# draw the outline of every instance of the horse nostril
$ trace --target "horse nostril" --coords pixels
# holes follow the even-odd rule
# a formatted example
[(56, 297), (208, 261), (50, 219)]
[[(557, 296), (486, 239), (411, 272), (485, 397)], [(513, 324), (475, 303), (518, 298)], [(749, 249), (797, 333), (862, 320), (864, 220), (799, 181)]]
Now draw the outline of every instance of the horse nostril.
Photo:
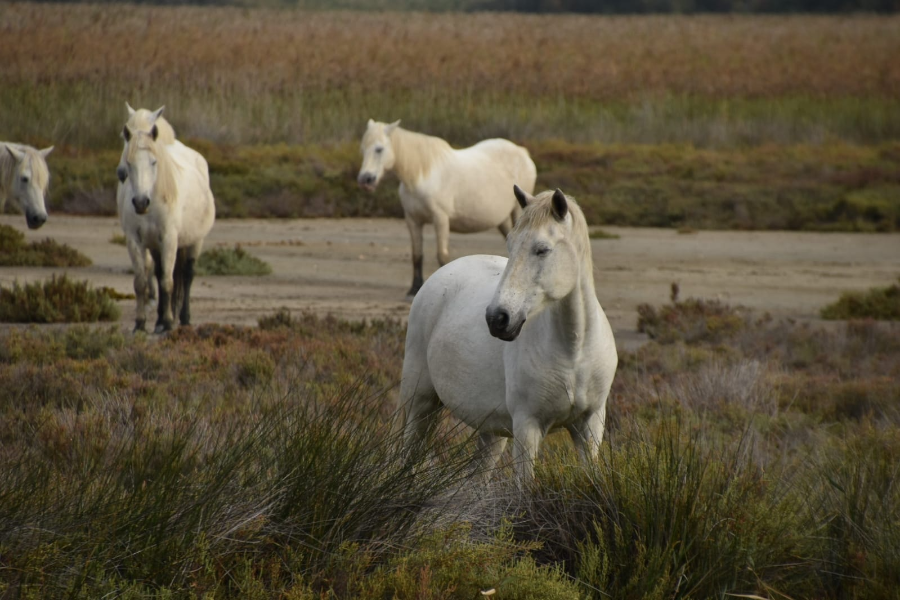
[(488, 318), (488, 322), (492, 329), (497, 330), (505, 330), (509, 323), (510, 317), (507, 311), (497, 308)]

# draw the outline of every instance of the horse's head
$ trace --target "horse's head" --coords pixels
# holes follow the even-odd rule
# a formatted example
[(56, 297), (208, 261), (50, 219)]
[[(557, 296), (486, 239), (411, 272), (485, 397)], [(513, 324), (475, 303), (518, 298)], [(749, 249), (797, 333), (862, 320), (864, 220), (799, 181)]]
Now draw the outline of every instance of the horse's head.
[(560, 190), (542, 192), (535, 198), (514, 185), (514, 192), (521, 206), (525, 209), (507, 238), (509, 259), (493, 298), (486, 311), (486, 321), (493, 336), (505, 341), (515, 341), (527, 319), (535, 315), (552, 303), (565, 297), (572, 292), (578, 282), (583, 250), (578, 240), (584, 232), (572, 232), (584, 222), (577, 205)]
[(358, 183), (361, 188), (370, 192), (375, 190), (384, 173), (393, 168), (395, 160), (391, 139), (391, 134), (399, 125), (399, 120), (389, 124), (374, 121), (369, 119), (360, 147), (363, 158), (362, 164), (358, 176)]
[(27, 224), (30, 229), (39, 229), (47, 220), (48, 216), (45, 204), (45, 200), (49, 184), (49, 171), (45, 160), (52, 150), (53, 146), (40, 150), (24, 147), (17, 147), (6, 145), (7, 150), (15, 163), (11, 188), (13, 197), (18, 202), (26, 217)]
[(159, 135), (159, 129), (155, 122), (162, 115), (163, 107), (148, 115), (138, 126), (133, 122), (136, 112), (127, 105), (131, 117), (123, 129), (122, 134), (126, 144), (124, 155), (126, 161), (117, 168), (117, 175), (120, 181), (130, 180), (132, 195), (132, 201), (135, 211), (139, 214), (146, 214), (158, 179), (158, 155), (156, 141)]

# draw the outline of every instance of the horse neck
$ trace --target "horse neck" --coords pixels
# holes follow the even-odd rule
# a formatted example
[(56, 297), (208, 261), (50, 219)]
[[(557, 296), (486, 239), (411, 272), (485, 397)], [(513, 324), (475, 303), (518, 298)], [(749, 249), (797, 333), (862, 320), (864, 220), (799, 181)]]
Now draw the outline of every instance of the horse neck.
[(402, 183), (410, 187), (427, 175), (436, 162), (452, 150), (448, 143), (443, 139), (405, 130), (397, 126), (391, 133), (390, 138), (395, 160), (393, 169)]
[(597, 314), (595, 309), (597, 302), (594, 284), (592, 261), (589, 254), (582, 263), (576, 284), (569, 294), (548, 308), (545, 312), (553, 330), (558, 343), (573, 356), (578, 354), (584, 344), (595, 331), (599, 324)]

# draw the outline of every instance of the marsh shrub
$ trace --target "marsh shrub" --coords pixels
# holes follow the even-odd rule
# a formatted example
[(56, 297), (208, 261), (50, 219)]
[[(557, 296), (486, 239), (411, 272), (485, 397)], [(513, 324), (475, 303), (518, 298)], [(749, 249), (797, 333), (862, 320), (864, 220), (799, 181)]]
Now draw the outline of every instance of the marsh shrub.
[(75, 249), (65, 244), (61, 244), (49, 238), (36, 242), (26, 243), (24, 235), (14, 228), (0, 223), (0, 266), (72, 267), (90, 266), (92, 262), (88, 257)]
[(846, 292), (836, 302), (821, 309), (820, 313), (822, 318), (831, 320), (850, 319), (871, 319), (896, 321), (900, 320), (900, 279), (899, 282), (883, 288), (873, 288), (865, 292)]
[(15, 281), (11, 288), (0, 288), (0, 321), (6, 322), (37, 323), (47, 323), (113, 321), (119, 319), (120, 309), (105, 291), (92, 288), (88, 282), (69, 279), (67, 275), (53, 275), (50, 280), (22, 285)]
[(196, 274), (201, 275), (253, 275), (258, 276), (272, 274), (271, 266), (244, 250), (239, 244), (232, 248), (217, 248), (208, 250), (202, 253), (196, 264)]
[(740, 309), (732, 307), (717, 300), (689, 299), (685, 301), (676, 301), (669, 305), (663, 306), (658, 309), (648, 304), (638, 305), (638, 316), (637, 329), (660, 343), (670, 343), (680, 340), (688, 343), (707, 342), (718, 342), (733, 336), (744, 328), (746, 321)]

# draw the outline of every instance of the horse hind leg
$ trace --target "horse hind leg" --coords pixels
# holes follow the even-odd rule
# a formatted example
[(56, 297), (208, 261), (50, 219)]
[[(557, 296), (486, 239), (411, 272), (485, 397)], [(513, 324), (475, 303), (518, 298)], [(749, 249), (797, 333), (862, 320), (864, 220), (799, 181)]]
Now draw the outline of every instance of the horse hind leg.
[(413, 277), (411, 286), (406, 295), (411, 297), (415, 296), (423, 284), (423, 225), (407, 215), (406, 220), (410, 235), (413, 270)]
[(182, 284), (182, 296), (181, 307), (179, 316), (181, 325), (184, 326), (190, 325), (190, 295), (192, 283), (195, 275), (195, 264), (200, 252), (200, 245), (183, 249), (181, 274)]

